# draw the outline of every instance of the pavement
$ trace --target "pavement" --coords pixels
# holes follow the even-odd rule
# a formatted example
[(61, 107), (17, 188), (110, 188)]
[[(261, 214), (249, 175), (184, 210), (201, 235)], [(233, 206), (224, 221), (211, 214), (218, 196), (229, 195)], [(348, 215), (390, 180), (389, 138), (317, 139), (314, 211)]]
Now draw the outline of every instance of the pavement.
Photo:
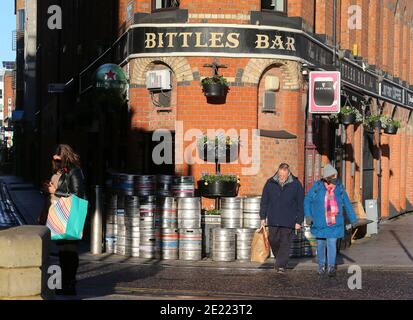
[[(196, 262), (148, 260), (104, 254), (100, 255), (90, 255), (88, 242), (82, 242), (78, 278), (78, 295), (75, 299), (95, 300), (200, 299), (235, 299), (240, 300), (249, 299), (413, 299), (413, 236), (411, 232), (413, 228), (413, 214), (406, 214), (395, 219), (381, 222), (379, 226), (379, 234), (356, 241), (338, 256), (338, 273), (336, 278), (331, 279), (318, 276), (315, 271), (317, 266), (315, 258), (291, 259), (287, 275), (274, 274), (272, 258), (263, 264), (244, 262), (219, 263), (209, 260)], [(43, 204), (43, 196), (31, 185), (11, 176), (0, 176), (0, 182), (7, 185), (11, 199), (29, 224), (34, 224)], [(353, 264), (361, 267), (363, 278), (363, 288), (359, 290), (350, 290), (348, 285), (349, 269)], [(59, 263), (53, 254), (51, 263)], [(65, 297), (57, 299), (71, 299)]]

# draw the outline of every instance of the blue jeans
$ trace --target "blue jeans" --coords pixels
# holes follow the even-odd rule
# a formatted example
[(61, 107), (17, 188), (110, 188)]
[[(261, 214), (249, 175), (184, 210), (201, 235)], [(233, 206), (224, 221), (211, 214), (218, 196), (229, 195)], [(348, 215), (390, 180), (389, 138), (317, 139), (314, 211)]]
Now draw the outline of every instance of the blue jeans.
[(326, 254), (327, 256), (327, 262), (328, 266), (335, 266), (336, 262), (337, 248), (337, 238), (330, 238), (326, 239), (317, 239), (317, 253), (319, 266), (325, 266), (326, 264)]

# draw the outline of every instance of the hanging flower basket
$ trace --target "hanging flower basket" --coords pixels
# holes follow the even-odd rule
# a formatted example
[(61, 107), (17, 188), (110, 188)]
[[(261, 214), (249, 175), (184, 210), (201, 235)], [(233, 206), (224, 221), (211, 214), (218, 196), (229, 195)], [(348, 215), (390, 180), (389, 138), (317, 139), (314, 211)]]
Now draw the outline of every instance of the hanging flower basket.
[(379, 131), (382, 129), (382, 125), (381, 116), (379, 115), (369, 115), (365, 120), (365, 124), (366, 128), (371, 130), (374, 131), (374, 129), (378, 129)]
[(384, 131), (387, 134), (393, 134), (391, 135), (397, 134), (398, 130), (401, 126), (400, 121), (392, 119), (391, 117), (387, 116), (382, 116), (381, 120)]
[(203, 89), (204, 95), (207, 97), (222, 97), (226, 96), (228, 89), (228, 84), (226, 79), (222, 76), (214, 76), (212, 77), (208, 77), (203, 79), (201, 82)]
[(393, 125), (391, 125), (387, 126), (385, 129), (384, 127), (384, 131), (386, 134), (390, 134), (394, 135), (397, 134), (398, 130), (398, 128), (397, 127)]
[(342, 114), (341, 117), (340, 122), (345, 125), (355, 124), (356, 120), (356, 115), (352, 113), (348, 114)]
[(350, 106), (344, 106), (343, 108), (342, 106), (340, 113), (338, 114), (334, 114), (330, 116), (330, 119), (337, 124), (340, 123), (345, 125), (349, 125), (359, 123), (361, 123), (363, 120), (362, 114), (360, 112), (357, 108)]

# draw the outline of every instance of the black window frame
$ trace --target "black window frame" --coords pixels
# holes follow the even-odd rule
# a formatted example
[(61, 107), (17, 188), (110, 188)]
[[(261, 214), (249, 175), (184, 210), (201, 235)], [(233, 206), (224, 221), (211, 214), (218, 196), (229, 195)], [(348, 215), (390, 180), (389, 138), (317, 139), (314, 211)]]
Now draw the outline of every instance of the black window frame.
[(156, 12), (167, 11), (176, 10), (180, 8), (180, 5), (179, 5), (175, 7), (158, 8), (157, 10), (156, 5), (156, 0), (152, 0), (152, 12)]
[(288, 14), (288, 0), (283, 0), (284, 2), (284, 11), (279, 11), (268, 9), (264, 9), (262, 4), (263, 2), (263, 0), (261, 0), (261, 11), (266, 12), (270, 12), (276, 14), (283, 15), (287, 16)]

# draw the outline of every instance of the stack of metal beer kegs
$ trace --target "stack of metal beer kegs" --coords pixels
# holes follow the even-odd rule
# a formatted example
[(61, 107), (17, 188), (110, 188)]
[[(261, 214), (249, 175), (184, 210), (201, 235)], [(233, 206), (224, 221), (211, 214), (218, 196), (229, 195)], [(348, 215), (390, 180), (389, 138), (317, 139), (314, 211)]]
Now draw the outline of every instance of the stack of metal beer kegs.
[(179, 260), (192, 261), (198, 261), (202, 259), (202, 240), (201, 217), (201, 198), (195, 196), (195, 182), (193, 177), (188, 176), (186, 177), (175, 177), (174, 194), (177, 199), (179, 239)]
[[(127, 256), (139, 257), (146, 259), (158, 259), (171, 260), (175, 259), (190, 260), (201, 260), (200, 255), (202, 244), (199, 238), (202, 234), (200, 226), (201, 216), (201, 207), (200, 198), (194, 198), (195, 185), (193, 177), (180, 177), (168, 175), (145, 175), (113, 174), (106, 186), (106, 252)], [(181, 246), (179, 239), (182, 238)]]
[(215, 228), (211, 230), (211, 237), (212, 259), (219, 262), (244, 261), (249, 261), (251, 258), (251, 245), (255, 232), (260, 226), (260, 219), (259, 215), (261, 198), (257, 196), (249, 197), (227, 197), (221, 198), (221, 228)]

